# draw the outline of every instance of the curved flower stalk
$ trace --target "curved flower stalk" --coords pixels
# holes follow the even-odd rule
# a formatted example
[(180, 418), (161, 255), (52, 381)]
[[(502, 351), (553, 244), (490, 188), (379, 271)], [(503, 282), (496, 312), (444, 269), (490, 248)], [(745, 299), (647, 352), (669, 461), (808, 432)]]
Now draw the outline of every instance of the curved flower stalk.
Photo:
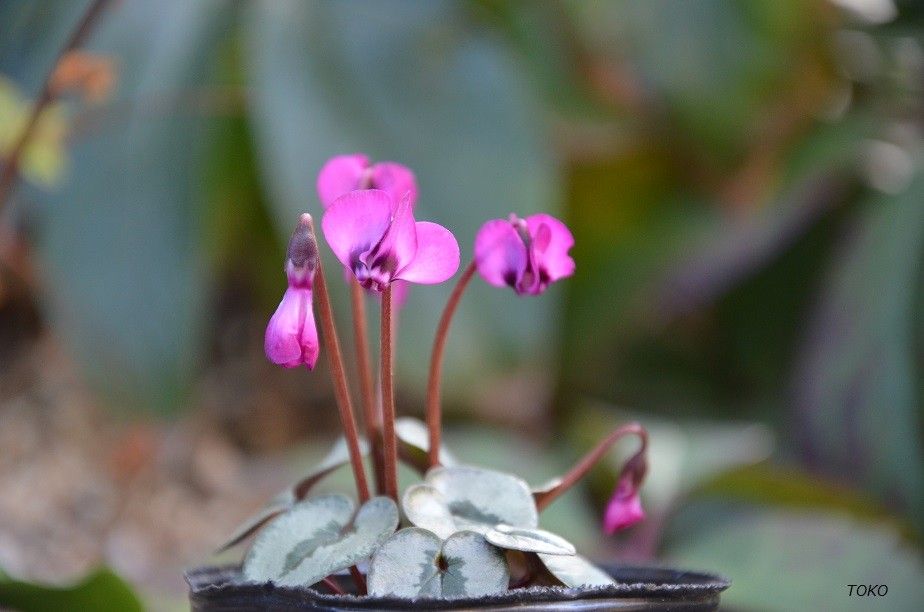
[(600, 461), (619, 440), (628, 435), (636, 435), (641, 443), (639, 450), (623, 465), (614, 493), (607, 506), (604, 518), (604, 530), (608, 535), (628, 527), (644, 519), (645, 515), (640, 501), (639, 490), (647, 471), (648, 431), (638, 423), (633, 422), (621, 426), (614, 430), (595, 447), (590, 451), (566, 474), (552, 486), (540, 491), (534, 491), (537, 508), (541, 511), (576, 484), (580, 480)]
[(507, 219), (497, 219), (486, 222), (477, 233), (474, 244), (474, 259), (465, 270), (449, 298), (439, 323), (433, 346), (428, 382), (426, 415), (430, 438), (429, 450), (431, 466), (438, 466), (441, 435), (440, 391), (443, 354), (452, 318), (467, 286), (476, 271), (489, 284), (499, 287), (509, 286), (519, 295), (541, 295), (551, 283), (574, 274), (575, 263), (568, 253), (574, 243), (573, 235), (564, 223), (550, 215), (542, 213), (523, 218), (511, 213)]

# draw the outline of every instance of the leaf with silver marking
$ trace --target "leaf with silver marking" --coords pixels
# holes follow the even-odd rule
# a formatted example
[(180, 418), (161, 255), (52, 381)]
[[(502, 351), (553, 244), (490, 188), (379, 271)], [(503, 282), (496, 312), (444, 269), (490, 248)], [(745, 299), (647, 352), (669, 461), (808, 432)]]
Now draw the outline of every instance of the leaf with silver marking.
[(429, 471), (423, 484), (413, 485), (406, 490), (401, 504), (408, 519), (416, 526), (430, 530), (445, 539), (457, 531), (469, 530), (485, 534), (498, 524), (502, 523), (517, 527), (534, 528), (538, 527), (538, 513), (528, 485), (520, 478), (501, 472), (468, 466), (438, 467)]
[(376, 552), (371, 560), (368, 584), (369, 594), (381, 596), (388, 595), (409, 598), (430, 598), (479, 597), (507, 590), (510, 577), (503, 552), (492, 546), (479, 534), (469, 531), (457, 532), (444, 541), (431, 531), (415, 527), (401, 530), (389, 538)]
[(315, 497), (297, 504), (284, 514), (276, 518), (259, 534), (243, 563), (243, 575), (250, 582), (272, 582), (285, 586), (310, 586), (332, 573), (346, 568), (366, 558), (396, 530), (399, 521), (398, 510), (391, 498), (377, 497), (365, 502), (353, 518), (354, 502), (346, 496), (334, 494)]

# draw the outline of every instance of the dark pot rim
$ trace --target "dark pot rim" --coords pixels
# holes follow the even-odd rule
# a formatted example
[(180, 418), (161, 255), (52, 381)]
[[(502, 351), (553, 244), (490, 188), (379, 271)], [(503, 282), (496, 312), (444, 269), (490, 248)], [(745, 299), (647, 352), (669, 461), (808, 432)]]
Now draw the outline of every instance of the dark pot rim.
[(271, 583), (249, 583), (242, 580), (239, 566), (206, 566), (186, 571), (185, 577), (190, 589), (190, 601), (194, 610), (205, 609), (216, 605), (262, 607), (269, 609), (302, 606), (306, 609), (344, 608), (349, 609), (396, 609), (413, 610), (487, 608), (503, 609), (526, 604), (548, 604), (597, 600), (635, 600), (639, 602), (683, 602), (703, 604), (710, 607), (717, 605), (721, 592), (730, 586), (730, 581), (721, 576), (702, 572), (685, 571), (667, 567), (610, 566), (603, 566), (618, 583), (613, 585), (578, 588), (553, 586), (512, 589), (499, 594), (478, 598), (419, 598), (415, 599), (329, 594), (307, 587), (285, 587)]

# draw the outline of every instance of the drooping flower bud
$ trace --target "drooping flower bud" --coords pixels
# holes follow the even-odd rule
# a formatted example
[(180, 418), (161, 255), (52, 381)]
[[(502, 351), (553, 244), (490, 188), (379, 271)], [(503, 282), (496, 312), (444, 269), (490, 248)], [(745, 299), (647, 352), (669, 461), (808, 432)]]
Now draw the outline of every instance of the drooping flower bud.
[(318, 249), (311, 227), (311, 216), (303, 214), (289, 242), (285, 267), (288, 283), (288, 287), (278, 307), (268, 323), (265, 335), (265, 352), (270, 362), (290, 368), (305, 365), (310, 371), (315, 366), (319, 352), (319, 344), (313, 309), (312, 290), (314, 277), (318, 264)]
[(647, 470), (647, 461), (645, 451), (642, 450), (631, 458), (623, 468), (613, 495), (607, 505), (604, 517), (604, 531), (610, 535), (635, 524), (645, 518), (645, 514), (641, 504), (639, 490)]

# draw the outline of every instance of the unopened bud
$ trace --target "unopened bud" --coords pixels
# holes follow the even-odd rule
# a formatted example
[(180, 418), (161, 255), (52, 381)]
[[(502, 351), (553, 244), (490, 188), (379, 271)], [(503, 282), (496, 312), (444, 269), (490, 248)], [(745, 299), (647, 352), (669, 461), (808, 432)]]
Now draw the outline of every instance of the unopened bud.
[(285, 269), (291, 285), (311, 285), (315, 271), (318, 266), (318, 250), (313, 228), (312, 219), (310, 215), (306, 213), (301, 215), (299, 222), (289, 241)]

